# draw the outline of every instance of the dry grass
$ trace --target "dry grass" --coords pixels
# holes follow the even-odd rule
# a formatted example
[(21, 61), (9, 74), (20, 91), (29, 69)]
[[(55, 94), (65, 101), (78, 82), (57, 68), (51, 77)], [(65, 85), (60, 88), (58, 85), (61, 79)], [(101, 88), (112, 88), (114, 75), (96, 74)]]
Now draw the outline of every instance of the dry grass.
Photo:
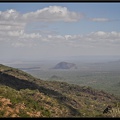
[(111, 116), (114, 117), (120, 117), (120, 107), (117, 103), (116, 107), (113, 108), (110, 112)]

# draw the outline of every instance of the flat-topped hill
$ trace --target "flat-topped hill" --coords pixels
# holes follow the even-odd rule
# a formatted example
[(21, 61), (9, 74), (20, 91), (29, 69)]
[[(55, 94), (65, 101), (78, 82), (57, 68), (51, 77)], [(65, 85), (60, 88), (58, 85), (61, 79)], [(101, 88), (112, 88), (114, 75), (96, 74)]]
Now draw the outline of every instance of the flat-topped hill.
[(77, 68), (76, 64), (67, 62), (62, 62), (58, 63), (57, 65), (55, 65), (54, 69), (77, 69)]

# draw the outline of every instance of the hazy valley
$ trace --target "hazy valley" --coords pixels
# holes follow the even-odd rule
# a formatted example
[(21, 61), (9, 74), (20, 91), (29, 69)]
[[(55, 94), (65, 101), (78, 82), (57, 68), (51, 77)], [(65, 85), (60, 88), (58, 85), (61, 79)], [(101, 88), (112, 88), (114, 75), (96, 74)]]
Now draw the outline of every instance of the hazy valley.
[(18, 68), (28, 73), (29, 73), (35, 77), (45, 80), (52, 81), (52, 80), (66, 82), (79, 85), (85, 86), (89, 86), (100, 90), (104, 90), (108, 92), (112, 93), (119, 96), (120, 90), (120, 61), (119, 57), (115, 58), (116, 57), (110, 58), (105, 58), (101, 59), (96, 57), (89, 57), (89, 59), (85, 57), (81, 58), (83, 59), (69, 59), (63, 60), (64, 61), (68, 63), (73, 63), (78, 68), (76, 69), (53, 69), (57, 64), (61, 62), (62, 60), (54, 60), (38, 61), (28, 62), (18, 63), (6, 64), (13, 67)]

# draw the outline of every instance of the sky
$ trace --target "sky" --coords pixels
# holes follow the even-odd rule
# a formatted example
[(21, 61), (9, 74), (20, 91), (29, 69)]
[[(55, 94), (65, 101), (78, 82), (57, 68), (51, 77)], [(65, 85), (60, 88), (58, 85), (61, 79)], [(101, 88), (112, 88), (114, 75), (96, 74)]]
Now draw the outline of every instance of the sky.
[(120, 8), (120, 3), (108, 2), (99, 3), (95, 2), (68, 2), (64, 3), (60, 2), (61, 3), (45, 2), (31, 2), (17, 3), (12, 2), (10, 3), (4, 2), (6, 3), (0, 3), (0, 61), (13, 60), (31, 60), (50, 59), (73, 56), (78, 56), (85, 55), (83, 56), (102, 55), (120, 55), (120, 12), (119, 14)]

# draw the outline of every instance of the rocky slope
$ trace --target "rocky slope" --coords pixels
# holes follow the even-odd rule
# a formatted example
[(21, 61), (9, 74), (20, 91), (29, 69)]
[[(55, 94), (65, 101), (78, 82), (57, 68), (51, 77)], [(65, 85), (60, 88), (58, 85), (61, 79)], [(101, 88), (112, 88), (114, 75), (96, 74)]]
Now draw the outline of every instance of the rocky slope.
[(8, 66), (0, 65), (0, 117), (101, 117), (112, 116), (112, 114), (103, 114), (103, 110), (107, 107), (106, 106), (110, 105), (113, 107), (117, 107), (115, 106), (120, 104), (120, 99), (113, 95), (107, 93), (103, 91), (99, 91), (86, 86), (81, 86), (65, 83), (67, 82), (46, 81), (35, 78), (28, 74), (20, 70), (9, 67)]

